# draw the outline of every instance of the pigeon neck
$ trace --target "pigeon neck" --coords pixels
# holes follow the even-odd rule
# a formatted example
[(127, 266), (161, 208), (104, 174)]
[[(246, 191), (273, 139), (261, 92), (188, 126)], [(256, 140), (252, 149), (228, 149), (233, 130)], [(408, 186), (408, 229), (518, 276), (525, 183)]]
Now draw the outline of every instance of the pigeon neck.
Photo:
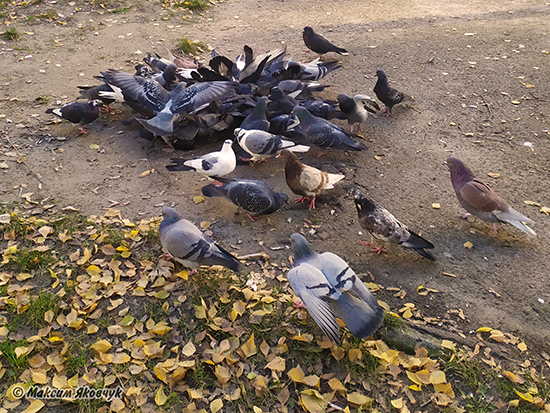
[(295, 266), (300, 264), (303, 261), (312, 256), (316, 254), (316, 253), (312, 251), (309, 245), (310, 244), (303, 244), (295, 245), (294, 248), (294, 262)]

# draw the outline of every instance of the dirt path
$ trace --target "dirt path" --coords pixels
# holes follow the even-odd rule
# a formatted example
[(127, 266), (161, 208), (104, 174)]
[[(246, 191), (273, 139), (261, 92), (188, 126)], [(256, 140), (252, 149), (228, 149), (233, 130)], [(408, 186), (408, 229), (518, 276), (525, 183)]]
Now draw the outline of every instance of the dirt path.
[[(21, 163), (9, 142), (3, 138), (0, 159), (9, 168), (1, 169), (0, 195), (3, 202), (24, 201), (20, 195), (31, 193), (30, 199), (44, 205), (55, 203), (58, 209), (72, 204), (86, 214), (97, 214), (112, 205), (131, 219), (158, 214), (161, 205), (176, 203), (179, 210), (198, 221), (211, 220), (214, 238), (239, 247), (242, 254), (264, 250), (278, 263), (288, 259), (288, 235), (303, 230), (317, 250), (330, 250), (346, 258), (358, 273), (372, 273), (375, 282), (385, 289), (376, 294), (396, 311), (409, 301), (417, 306), (417, 316), (466, 333), (484, 325), (522, 336), (532, 350), (550, 349), (549, 217), (523, 201), (532, 201), (548, 207), (549, 141), (549, 4), (542, 2), (508, 1), (439, 2), (341, 1), (243, 1), (222, 2), (200, 16), (182, 18), (182, 11), (169, 12), (153, 2), (140, 3), (121, 14), (108, 13), (96, 4), (52, 5), (46, 2), (18, 10), (18, 20), (11, 24), (23, 36), (20, 41), (2, 43), (0, 85), (4, 98), (0, 103), (1, 123), (33, 172), (41, 176), (43, 184)], [(307, 23), (352, 52), (343, 59), (343, 68), (321, 81), (331, 85), (321, 96), (334, 99), (338, 93), (372, 93), (376, 68), (384, 68), (394, 86), (415, 96), (415, 109), (396, 108), (392, 118), (370, 118), (364, 128), (369, 151), (349, 154), (333, 152), (318, 160), (306, 154), (308, 164), (347, 175), (342, 185), (319, 199), (317, 211), (309, 212), (304, 205), (291, 203), (275, 215), (252, 222), (220, 199), (194, 204), (203, 182), (193, 173), (170, 173), (163, 168), (169, 157), (200, 154), (221, 146), (221, 141), (203, 142), (189, 155), (175, 152), (158, 139), (152, 143), (136, 137), (138, 131), (121, 125), (128, 113), (100, 117), (83, 137), (69, 124), (50, 125), (44, 109), (77, 97), (77, 85), (94, 83), (92, 76), (112, 67), (128, 71), (147, 52), (165, 53), (166, 46), (174, 51), (179, 38), (197, 39), (234, 58), (245, 43), (262, 52), (285, 42), (290, 56), (303, 61), (315, 58), (304, 50), (300, 32)], [(491, 226), (478, 220), (463, 220), (443, 161), (450, 155), (459, 157), (517, 209), (534, 220), (538, 238), (530, 238), (511, 227), (503, 227), (494, 239)], [(390, 245), (387, 255), (373, 255), (358, 243), (360, 228), (348, 190), (358, 184), (396, 216), (435, 244), (436, 264)], [(282, 176), (283, 162), (276, 160), (255, 167), (239, 166), (232, 176), (264, 178), (271, 186), (292, 196)], [(51, 21), (25, 22), (25, 18), (54, 8), (61, 15)], [(417, 293), (418, 285), (439, 291), (423, 297)], [(50, 97), (49, 104), (39, 104), (40, 97)], [(469, 241), (474, 247), (470, 250), (462, 246)], [(499, 178), (488, 177), (487, 173), (500, 174)], [(141, 179), (142, 172), (155, 170)]]

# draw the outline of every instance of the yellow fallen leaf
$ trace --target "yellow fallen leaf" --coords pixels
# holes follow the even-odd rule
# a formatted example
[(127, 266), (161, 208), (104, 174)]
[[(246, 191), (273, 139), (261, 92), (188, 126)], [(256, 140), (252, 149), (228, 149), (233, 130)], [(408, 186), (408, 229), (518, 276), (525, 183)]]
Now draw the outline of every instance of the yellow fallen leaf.
[(490, 172), (486, 174), (489, 175), (487, 176), (497, 179), (495, 178), (499, 178), (502, 176), (498, 173), (492, 173)]
[(185, 280), (188, 280), (188, 271), (184, 269), (176, 274), (176, 276)]
[(402, 398), (398, 398), (398, 399), (391, 400), (391, 403), (393, 407), (399, 410), (400, 410), (404, 407), (403, 400)]
[(432, 203), (432, 208), (435, 209), (440, 209), (441, 207), (442, 206), (438, 203)]
[(543, 213), (547, 213), (545, 214), (550, 215), (550, 208), (545, 206), (544, 206), (540, 208), (540, 212)]
[(99, 149), (99, 145), (95, 144), (91, 144), (90, 143), (89, 148), (93, 150)]
[(211, 413), (216, 413), (221, 409), (223, 408), (223, 400), (220, 398), (214, 400), (210, 403), (210, 407)]
[(292, 369), (287, 373), (293, 382), (301, 383), (305, 377), (305, 374), (300, 366), (298, 364), (298, 366)]
[(197, 196), (193, 197), (193, 200), (195, 204), (198, 204), (204, 201), (204, 197), (200, 196)]
[(523, 202), (527, 205), (538, 206), (540, 207), (541, 206), (540, 203), (533, 201), (526, 200), (526, 201)]
[(524, 393), (520, 392), (517, 390), (515, 390), (515, 391), (521, 399), (522, 399), (529, 402), (530, 403), (534, 403), (534, 399), (532, 395), (529, 393), (528, 392)]
[(517, 346), (520, 351), (523, 352), (527, 350), (527, 345), (523, 342), (522, 342), (517, 345)]
[(254, 333), (253, 331), (250, 337), (240, 348), (243, 352), (246, 358), (247, 358), (253, 355), (257, 354), (257, 348), (254, 342)]
[(300, 401), (302, 406), (307, 412), (314, 413), (325, 413), (329, 402), (332, 396), (329, 392), (330, 399), (327, 400), (328, 397), (326, 397), (314, 389), (308, 389), (301, 392), (300, 397)]
[(121, 411), (126, 407), (124, 402), (120, 399), (113, 399), (110, 406), (110, 410), (115, 413), (117, 413)]
[(189, 357), (193, 355), (196, 351), (196, 347), (194, 345), (191, 340), (182, 348), (182, 354), (183, 354), (187, 357)]
[(481, 327), (477, 329), (476, 332), (491, 332), (493, 329), (489, 327)]
[(42, 409), (45, 405), (45, 403), (41, 400), (35, 400), (30, 403), (30, 404), (26, 409), (21, 412), (22, 413), (35, 413)]
[(356, 405), (363, 406), (369, 403), (374, 399), (371, 398), (366, 396), (359, 392), (352, 392), (354, 393), (349, 393), (347, 396), (347, 401), (351, 403)]
[(156, 391), (155, 400), (156, 404), (160, 406), (164, 405), (168, 399), (168, 397), (164, 392), (162, 383), (161, 385), (157, 392)]
[(278, 356), (277, 356), (266, 365), (265, 368), (268, 368), (273, 371), (280, 372), (285, 370), (286, 368), (286, 360)]
[(473, 244), (469, 241), (468, 241), (462, 245), (464, 246), (464, 247), (470, 250), (473, 248)]
[(524, 378), (513, 373), (509, 371), (505, 371), (505, 374), (507, 378), (511, 381), (515, 383), (522, 384), (526, 381), (525, 380)]
[(429, 379), (431, 384), (437, 384), (446, 383), (446, 377), (444, 372), (439, 370), (435, 371), (430, 374), (430, 379)]
[(327, 383), (329, 386), (333, 391), (337, 391), (346, 392), (346, 389), (339, 379), (335, 378), (331, 378)]
[(455, 350), (456, 348), (456, 344), (453, 342), (449, 340), (442, 340), (441, 346), (449, 350)]
[(112, 346), (113, 345), (106, 340), (101, 340), (90, 346), (90, 349), (98, 351), (102, 353), (104, 353), (108, 351)]

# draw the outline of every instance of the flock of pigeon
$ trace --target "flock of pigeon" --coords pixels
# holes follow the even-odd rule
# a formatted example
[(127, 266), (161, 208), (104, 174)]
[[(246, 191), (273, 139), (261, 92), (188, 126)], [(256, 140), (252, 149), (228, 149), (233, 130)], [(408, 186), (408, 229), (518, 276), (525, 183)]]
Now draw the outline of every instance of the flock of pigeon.
[[(48, 111), (83, 127), (99, 116), (101, 106), (123, 101), (134, 113), (128, 122), (137, 122), (146, 136), (161, 136), (170, 146), (191, 149), (196, 139), (212, 133), (226, 137), (221, 150), (192, 159), (172, 158), (168, 171), (194, 170), (214, 181), (202, 188), (203, 196), (224, 197), (247, 212), (250, 217), (273, 213), (289, 200), (285, 193), (275, 193), (264, 181), (226, 178), (236, 167), (238, 162), (258, 162), (281, 155), (285, 162), (285, 179), (292, 192), (300, 196), (295, 202), (310, 200), (309, 209), (315, 208), (316, 197), (343, 179), (345, 175), (328, 173), (300, 162), (296, 153), (308, 152), (311, 144), (326, 149), (357, 151), (366, 149), (365, 145), (355, 140), (357, 136), (330, 122), (333, 118), (347, 119), (352, 132), (355, 126), (358, 132), (369, 114), (381, 110), (377, 102), (366, 95), (338, 95), (337, 103), (315, 100), (312, 92), (324, 90), (317, 81), (342, 66), (338, 61), (323, 61), (319, 58), (305, 64), (285, 58), (285, 47), (255, 56), (251, 48), (245, 45), (244, 52), (233, 61), (213, 51), (209, 67), (170, 56), (169, 60), (147, 56), (133, 74), (112, 70), (101, 73), (102, 85), (81, 87), (81, 94), (88, 102), (76, 102)], [(291, 234), (291, 240), (294, 251), (294, 268), (288, 272), (289, 283), (319, 327), (336, 344), (340, 339), (338, 317), (359, 339), (373, 334), (383, 321), (384, 310), (346, 262), (331, 252), (315, 253), (301, 234)], [(246, 269), (233, 255), (215, 243), (190, 222), (181, 218), (174, 208), (164, 207), (159, 232), (164, 251), (183, 265), (195, 269), (202, 265), (220, 265), (237, 272)], [(458, 200), (468, 212), (487, 222), (498, 222), (509, 223), (530, 235), (537, 234), (524, 224), (534, 222), (515, 210), (478, 178), (458, 159), (450, 158), (446, 161)], [(353, 195), (361, 227), (371, 234), (373, 242), (366, 243), (379, 253), (385, 250), (381, 247), (374, 248), (374, 239), (401, 245), (430, 260), (436, 259), (429, 251), (434, 245), (409, 229), (386, 210), (355, 189)], [(408, 96), (390, 87), (385, 72), (378, 70), (374, 93), (385, 106), (382, 116), (390, 116), (393, 106), (405, 100)], [(319, 55), (330, 53), (349, 54), (345, 49), (336, 46), (306, 26), (302, 35), (306, 46)]]

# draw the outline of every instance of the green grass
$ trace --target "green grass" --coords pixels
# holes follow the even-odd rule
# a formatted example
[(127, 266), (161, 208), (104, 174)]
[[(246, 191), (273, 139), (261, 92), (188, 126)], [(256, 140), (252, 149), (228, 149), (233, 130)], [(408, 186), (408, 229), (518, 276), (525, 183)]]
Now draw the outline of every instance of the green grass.
[(20, 39), (20, 35), (16, 29), (14, 28), (9, 28), (11, 29), (6, 29), (6, 31), (2, 33), (2, 37), (7, 40), (15, 41)]
[(50, 251), (44, 251), (44, 252), (33, 250), (23, 249), (18, 251), (13, 255), (12, 260), (16, 263), (20, 265), (22, 272), (28, 272), (35, 269), (44, 270), (48, 268), (49, 264), (53, 262), (54, 260)]
[(203, 51), (206, 49), (206, 45), (204, 43), (200, 42), (193, 42), (187, 38), (182, 38), (177, 40), (178, 44), (177, 42), (178, 47), (183, 53), (187, 54), (191, 54), (193, 55)]
[(39, 103), (40, 104), (45, 104), (49, 103), (50, 99), (50, 97), (48, 96), (39, 95), (36, 99), (35, 97), (35, 102)]
[(112, 10), (110, 10), (109, 13), (116, 14), (123, 14), (129, 12), (131, 9), (131, 7), (122, 7)]
[(24, 355), (19, 357), (18, 358), (14, 350), (19, 347), (25, 347), (29, 344), (26, 339), (13, 342), (7, 341), (0, 343), (0, 351), (2, 354), (0, 357), (7, 361), (9, 364), (7, 371), (8, 377), (15, 379), (21, 372), (27, 368), (28, 364), (28, 355)]

